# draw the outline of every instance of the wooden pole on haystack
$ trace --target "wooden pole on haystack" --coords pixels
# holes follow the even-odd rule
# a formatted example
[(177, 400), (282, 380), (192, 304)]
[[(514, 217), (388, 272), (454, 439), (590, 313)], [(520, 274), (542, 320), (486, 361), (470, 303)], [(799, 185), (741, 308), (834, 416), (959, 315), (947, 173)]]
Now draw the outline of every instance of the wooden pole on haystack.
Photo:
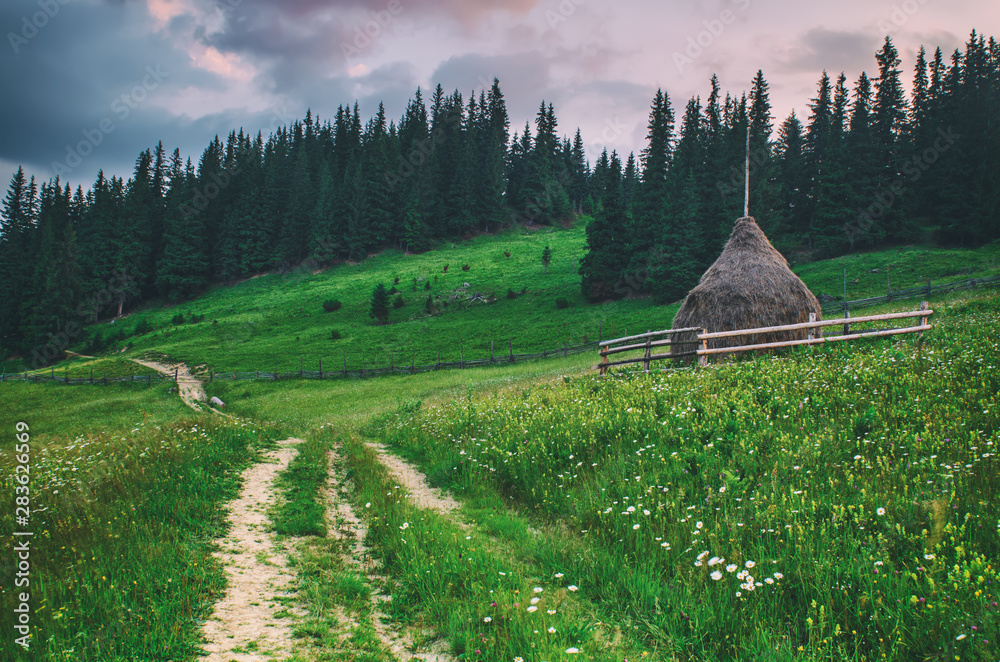
[(745, 179), (744, 217), (749, 217), (749, 177), (750, 155), (750, 127), (748, 122), (746, 141)]

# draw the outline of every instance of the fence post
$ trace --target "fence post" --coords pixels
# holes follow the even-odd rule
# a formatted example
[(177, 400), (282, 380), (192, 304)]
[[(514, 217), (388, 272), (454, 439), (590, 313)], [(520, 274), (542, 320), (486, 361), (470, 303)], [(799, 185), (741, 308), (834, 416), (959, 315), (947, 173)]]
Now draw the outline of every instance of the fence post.
[(51, 366), (51, 378), (53, 382), (55, 381), (54, 372), (54, 366)]
[(174, 378), (175, 384), (178, 383), (179, 367), (175, 367), (175, 380)]
[(602, 335), (602, 321), (599, 321), (599, 342), (601, 342), (603, 340)]
[(319, 379), (323, 378), (322, 364), (322, 360), (320, 357), (319, 362)]
[[(850, 333), (850, 324), (849, 322), (844, 324), (843, 329), (843, 334), (845, 335), (849, 335)], [(845, 319), (850, 319), (850, 313), (848, 310), (845, 314)]]
[(491, 340), (490, 353), (490, 361), (492, 364), (495, 360), (494, 355), (494, 341)]
[(93, 374), (93, 367), (91, 367), (90, 370), (90, 383), (92, 384), (94, 383)]
[(932, 290), (931, 279), (927, 279), (927, 296), (930, 297), (932, 292)]
[(440, 362), (441, 364), (440, 357), (440, 350), (438, 350), (437, 353), (437, 364), (435, 369), (437, 370), (440, 369)]
[(464, 345), (462, 341), (460, 341), (460, 366), (463, 370), (465, 368), (464, 357)]
[(362, 378), (365, 378), (366, 374), (365, 367), (365, 362), (363, 358), (362, 359), (362, 367), (361, 374)]
[(344, 351), (343, 353), (342, 351), (343, 357), (343, 364), (344, 368), (343, 369), (345, 379), (348, 375), (348, 372), (346, 358), (346, 351)]
[(514, 355), (512, 349), (512, 341), (509, 341), (510, 362), (510, 363), (514, 363), (515, 361)]
[[(816, 327), (810, 327), (808, 333), (808, 339), (813, 341), (816, 337), (817, 333)], [(809, 312), (809, 323), (816, 323), (816, 312)]]
[(274, 370), (274, 381), (277, 381), (278, 379), (278, 372), (276, 367)]
[(645, 360), (644, 363), (644, 371), (647, 375), (649, 372), (649, 367), (650, 363), (649, 359), (651, 355), (651, 337), (647, 335), (645, 346), (646, 344), (644, 355)]
[(609, 348), (608, 347), (604, 347), (599, 349), (599, 354), (601, 357), (601, 362), (599, 368), (599, 374), (603, 376), (607, 374), (608, 367), (605, 365), (609, 362), (607, 352)]
[[(706, 367), (708, 364), (708, 359), (707, 355), (700, 355), (698, 358), (698, 363), (699, 367)], [(700, 344), (700, 350), (707, 350), (707, 339), (701, 339)], [(701, 329), (701, 336), (705, 333), (705, 329)]]
[(214, 372), (212, 368), (210, 368), (210, 382), (211, 384), (214, 378)]
[(568, 349), (567, 344), (564, 340), (564, 358), (568, 356)]
[(303, 367), (303, 358), (300, 357), (300, 379), (302, 378), (304, 374)]
[(415, 356), (411, 358), (411, 362), (410, 373), (411, 375), (415, 373)]
[[(918, 324), (921, 326), (925, 326), (927, 323), (927, 315), (922, 315), (916, 319), (918, 319)], [(920, 311), (927, 311), (929, 308), (929, 302), (925, 301), (921, 302)], [(921, 339), (923, 338), (923, 332), (922, 330), (918, 332), (918, 338)]]

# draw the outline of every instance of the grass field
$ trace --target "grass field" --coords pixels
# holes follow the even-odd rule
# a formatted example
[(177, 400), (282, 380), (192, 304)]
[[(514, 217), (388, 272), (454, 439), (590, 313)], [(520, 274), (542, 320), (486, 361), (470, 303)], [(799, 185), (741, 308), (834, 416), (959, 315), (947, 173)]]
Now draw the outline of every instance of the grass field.
[[(113, 326), (104, 322), (88, 331), (104, 339), (116, 333), (129, 337), (100, 344), (96, 352), (89, 340), (74, 348), (84, 353), (117, 352), (127, 347), (124, 359), (152, 349), (202, 370), (277, 370), (317, 369), (320, 361), (340, 369), (345, 359), (351, 369), (374, 365), (434, 364), (437, 360), (458, 361), (462, 346), (466, 358), (488, 358), (492, 344), (496, 354), (537, 352), (586, 341), (669, 327), (678, 305), (658, 306), (648, 297), (589, 305), (580, 294), (578, 268), (585, 246), (585, 228), (583, 221), (569, 229), (516, 230), (449, 244), (417, 256), (389, 250), (358, 264), (344, 264), (316, 273), (304, 271), (265, 275), (231, 286), (216, 286), (197, 300), (169, 307), (154, 303)], [(885, 294), (888, 264), (891, 289), (1000, 273), (1000, 243), (972, 251), (914, 247), (854, 255), (794, 267), (815, 293), (842, 296), (846, 267), (849, 299)], [(379, 283), (398, 288), (404, 307), (391, 309), (389, 326), (376, 326), (369, 317), (371, 291)], [(541, 252), (549, 244), (554, 254), (547, 274), (543, 273)], [(70, 373), (88, 376), (89, 366), (74, 360)], [(343, 305), (337, 312), (325, 312), (323, 302), (336, 299)], [(142, 320), (155, 330), (141, 335), (130, 335)], [(425, 309), (428, 296), (433, 299), (433, 315)], [(559, 298), (567, 299), (568, 308), (555, 307)], [(470, 301), (476, 292), (490, 302)], [(56, 374), (63, 374), (64, 364), (56, 365)]]
[[(393, 659), (370, 623), (375, 591), (393, 594), (384, 614), (396, 626), (442, 642), (459, 659), (841, 660), (990, 659), (1000, 632), (1000, 524), (995, 493), (1000, 297), (990, 291), (934, 297), (934, 328), (924, 339), (868, 340), (649, 376), (627, 369), (602, 380), (592, 372), (597, 352), (531, 362), (362, 380), (213, 382), (205, 387), (226, 402), (233, 421), (193, 413), (163, 384), (80, 385), (11, 383), (0, 385), (0, 426), (11, 431), (18, 419), (30, 423), (33, 523), (38, 525), (34, 631), (44, 634), (38, 660), (196, 659), (200, 627), (225, 581), (210, 551), (223, 526), (221, 505), (236, 494), (239, 473), (280, 435), (307, 439), (277, 486), (286, 496), (271, 512), (279, 534), (309, 537), (294, 557), (306, 616), (299, 624), (295, 661)], [(575, 272), (585, 236), (579, 227), (478, 238), (415, 257), (392, 252), (318, 273), (272, 275), (213, 290), (193, 303), (136, 312), (117, 331), (147, 319), (155, 330), (103, 348), (108, 357), (71, 359), (55, 368), (58, 376), (146, 374), (127, 359), (150, 351), (205, 369), (298, 369), (298, 355), (340, 367), (341, 358), (420, 363), (457, 358), (458, 339), (473, 358), (514, 339), (516, 353), (594, 339), (598, 322), (606, 337), (668, 326), (676, 309), (644, 299), (585, 305)], [(851, 299), (884, 293), (887, 262), (893, 288), (997, 273), (997, 245), (974, 251), (906, 249), (848, 257), (796, 267), (817, 294), (841, 295), (846, 265)], [(350, 488), (341, 495), (364, 520), (367, 546), (381, 564), (377, 581), (345, 561), (346, 539), (325, 535), (326, 471), (338, 473)], [(449, 517), (412, 504), (363, 438), (382, 440), (459, 498), (461, 509)], [(392, 325), (377, 327), (366, 317), (371, 288), (399, 277), (406, 305), (391, 312)], [(13, 494), (14, 437), (0, 439), (5, 491)], [(549, 274), (542, 274), (540, 254), (546, 244), (555, 250)], [(469, 303), (465, 291), (496, 294), (493, 303)], [(421, 312), (428, 293), (440, 299), (433, 317)], [(876, 307), (871, 312), (914, 308), (910, 302)], [(343, 307), (324, 313), (322, 301), (336, 298)], [(13, 594), (4, 588), (2, 609), (13, 609)], [(0, 516), (8, 530), (15, 528), (11, 511)], [(334, 465), (324, 461), (331, 447), (340, 453)]]
[[(369, 430), (415, 461), (432, 480), (474, 503), (493, 502), (498, 515), (510, 507), (522, 527), (563, 528), (563, 536), (548, 547), (534, 547), (527, 580), (543, 588), (542, 598), (571, 583), (580, 589), (574, 600), (592, 604), (599, 622), (618, 624), (635, 646), (655, 659), (783, 659), (834, 660), (993, 659), (1000, 628), (998, 573), (1000, 542), (996, 491), (998, 423), (1000, 301), (988, 298), (941, 311), (928, 340), (875, 341), (734, 362), (703, 371), (655, 375), (626, 370), (609, 379), (590, 376), (404, 414)], [(596, 660), (620, 654), (598, 627), (576, 631), (556, 622), (557, 637), (544, 630), (558, 619), (525, 612), (524, 596), (497, 591), (496, 555), (469, 553), (468, 561), (430, 568), (456, 582), (447, 589), (420, 571), (415, 542), (429, 560), (446, 553), (448, 529), (426, 518), (400, 531), (397, 524), (380, 533), (380, 549), (399, 569), (402, 593), (434, 615), (444, 599), (484, 615), (506, 615), (504, 627), (480, 625), (488, 634), (476, 659), (564, 659), (569, 646)], [(468, 648), (476, 638), (456, 626), (456, 650)]]
[[(31, 654), (14, 645), (13, 634), (0, 641), (1, 659), (113, 661), (192, 658), (199, 644), (199, 627), (225, 583), (221, 568), (211, 554), (211, 540), (222, 532), (224, 502), (234, 497), (239, 473), (274, 436), (273, 431), (248, 422), (194, 414), (176, 396), (167, 397), (166, 386), (69, 386), (19, 383), (3, 385), (3, 442), (0, 453), (2, 491), (27, 509), (29, 521), (16, 524), (13, 506), (0, 515), (4, 531), (31, 530), (29, 586), (13, 590), (13, 553), (3, 563), (4, 584), (0, 599), (4, 613), (13, 614), (18, 590), (31, 590)], [(25, 444), (14, 444), (15, 421), (27, 422)], [(29, 483), (16, 482), (15, 464), (29, 466)]]

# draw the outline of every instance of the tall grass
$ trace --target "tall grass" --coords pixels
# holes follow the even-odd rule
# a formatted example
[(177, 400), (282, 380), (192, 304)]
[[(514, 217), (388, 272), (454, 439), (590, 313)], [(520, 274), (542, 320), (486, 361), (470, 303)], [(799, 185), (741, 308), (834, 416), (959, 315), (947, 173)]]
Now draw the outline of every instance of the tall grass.
[(584, 595), (600, 604), (603, 615), (639, 634), (648, 652), (666, 659), (786, 659), (835, 660), (994, 659), (1000, 632), (1000, 524), (996, 489), (1000, 378), (1000, 303), (993, 298), (939, 310), (936, 329), (923, 340), (879, 341), (821, 348), (722, 364), (703, 371), (654, 376), (626, 370), (607, 378), (585, 377), (404, 414), (380, 425), (379, 436), (419, 463), (433, 481), (474, 499), (493, 494), (535, 514), (541, 524), (565, 526), (568, 555), (539, 549), (540, 556), (563, 558)]
[[(224, 588), (224, 575), (212, 554), (212, 540), (224, 531), (223, 503), (236, 495), (241, 469), (250, 463), (258, 450), (274, 438), (273, 432), (249, 423), (193, 416), (167, 424), (139, 423), (126, 433), (100, 431), (101, 419), (94, 417), (95, 432), (80, 435), (60, 445), (31, 444), (32, 543), (31, 561), (32, 631), (30, 658), (6, 636), (0, 644), (3, 659), (123, 661), (183, 659), (198, 654), (201, 625)], [(4, 451), (2, 490), (13, 495), (12, 454)], [(16, 595), (7, 581), (0, 596), (0, 608), (11, 614)], [(5, 531), (14, 529), (12, 508), (0, 513)]]

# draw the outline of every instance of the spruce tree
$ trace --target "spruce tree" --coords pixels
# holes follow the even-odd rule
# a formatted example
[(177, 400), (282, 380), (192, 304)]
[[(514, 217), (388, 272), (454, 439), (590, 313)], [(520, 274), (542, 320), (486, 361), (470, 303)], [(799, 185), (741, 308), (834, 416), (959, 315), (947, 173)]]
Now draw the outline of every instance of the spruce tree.
[(376, 321), (377, 324), (387, 324), (389, 316), (389, 295), (383, 283), (379, 283), (373, 291), (371, 299), (371, 306), (369, 316)]

